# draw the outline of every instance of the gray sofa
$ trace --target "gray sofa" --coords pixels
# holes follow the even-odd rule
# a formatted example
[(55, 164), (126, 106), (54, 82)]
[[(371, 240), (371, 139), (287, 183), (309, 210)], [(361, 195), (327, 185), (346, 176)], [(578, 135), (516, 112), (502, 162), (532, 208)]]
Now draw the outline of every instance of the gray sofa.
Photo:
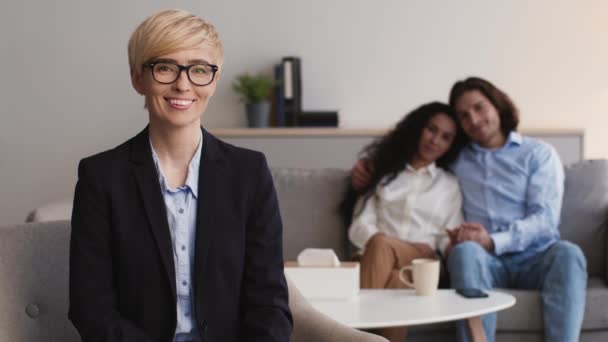
[[(579, 245), (586, 255), (589, 278), (585, 314), (580, 341), (608, 341), (608, 250), (607, 246), (608, 214), (608, 160), (588, 160), (565, 167), (566, 182), (560, 230), (563, 238)], [(278, 169), (273, 171), (274, 181), (277, 189), (284, 227), (284, 247), (286, 260), (295, 260), (296, 255), (305, 247), (334, 248), (342, 259), (347, 258), (349, 247), (345, 230), (336, 211), (344, 188), (347, 170), (298, 170)], [(543, 325), (541, 299), (538, 291), (522, 291), (506, 290), (517, 298), (516, 306), (499, 313), (497, 327), (497, 342), (516, 341), (520, 342), (543, 341)], [(449, 341), (453, 339), (453, 323), (412, 328), (408, 341)]]
[[(65, 317), (67, 286), (67, 240), (70, 229), (66, 221), (44, 224), (31, 224), (10, 228), (0, 228), (0, 341), (76, 341), (73, 329)], [(588, 261), (589, 285), (581, 341), (608, 341), (608, 250), (607, 245), (608, 215), (608, 160), (585, 161), (566, 167), (566, 184), (561, 227), (562, 237), (578, 244), (583, 250)], [(334, 248), (343, 261), (348, 256), (349, 244), (336, 209), (345, 186), (347, 170), (316, 170), (272, 169), (284, 226), (284, 252), (286, 260), (294, 260), (299, 252), (306, 247)], [(543, 341), (543, 329), (541, 301), (538, 291), (508, 291), (517, 298), (517, 304), (512, 308), (499, 313), (497, 341)], [(293, 309), (296, 322), (295, 341), (356, 341), (371, 338), (367, 335), (347, 335), (353, 332), (320, 315), (306, 305)], [(449, 341), (454, 339), (453, 323), (412, 328), (408, 341)], [(69, 217), (70, 203), (32, 212), (29, 219), (41, 221)], [(290, 297), (290, 306), (301, 301)]]

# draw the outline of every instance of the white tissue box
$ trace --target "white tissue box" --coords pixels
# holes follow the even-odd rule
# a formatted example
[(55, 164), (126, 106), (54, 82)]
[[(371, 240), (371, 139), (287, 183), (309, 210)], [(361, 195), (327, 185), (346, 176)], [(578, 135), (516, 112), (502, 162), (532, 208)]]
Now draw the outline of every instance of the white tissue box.
[(358, 293), (360, 288), (359, 283), (359, 274), (360, 267), (358, 262), (343, 262), (338, 266), (301, 266), (296, 262), (286, 262), (284, 270), (287, 277), (293, 282), (303, 295), (304, 297), (312, 299), (345, 299), (350, 298)]

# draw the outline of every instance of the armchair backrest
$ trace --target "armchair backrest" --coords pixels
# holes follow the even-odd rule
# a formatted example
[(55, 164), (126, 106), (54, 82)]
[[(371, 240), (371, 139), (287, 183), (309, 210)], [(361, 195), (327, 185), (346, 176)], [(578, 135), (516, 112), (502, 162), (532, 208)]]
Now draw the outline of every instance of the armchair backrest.
[(52, 221), (54, 222), (34, 223), (0, 227), (0, 341), (38, 342), (45, 341), (79, 342), (80, 337), (67, 317), (68, 301), (68, 260), (70, 226), (69, 221)]

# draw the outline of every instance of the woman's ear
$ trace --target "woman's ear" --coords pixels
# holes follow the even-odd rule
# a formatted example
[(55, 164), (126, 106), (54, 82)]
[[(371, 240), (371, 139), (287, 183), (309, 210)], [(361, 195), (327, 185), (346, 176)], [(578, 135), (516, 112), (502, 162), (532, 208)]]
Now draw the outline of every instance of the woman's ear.
[(133, 88), (141, 95), (145, 95), (145, 89), (143, 81), (143, 74), (141, 73), (137, 73), (135, 70), (131, 70), (131, 79)]

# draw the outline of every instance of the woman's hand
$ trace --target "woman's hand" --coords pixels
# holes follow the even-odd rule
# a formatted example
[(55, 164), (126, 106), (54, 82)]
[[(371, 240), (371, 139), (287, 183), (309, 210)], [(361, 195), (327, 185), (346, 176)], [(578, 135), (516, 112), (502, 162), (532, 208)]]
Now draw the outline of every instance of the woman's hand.
[(452, 247), (457, 244), (459, 243), (458, 237), (459, 237), (461, 226), (451, 229), (445, 229), (446, 232), (450, 240), (450, 247)]
[(410, 242), (418, 251), (421, 255), (422, 257), (427, 258), (436, 258), (437, 255), (434, 249), (429, 244), (423, 243)]

